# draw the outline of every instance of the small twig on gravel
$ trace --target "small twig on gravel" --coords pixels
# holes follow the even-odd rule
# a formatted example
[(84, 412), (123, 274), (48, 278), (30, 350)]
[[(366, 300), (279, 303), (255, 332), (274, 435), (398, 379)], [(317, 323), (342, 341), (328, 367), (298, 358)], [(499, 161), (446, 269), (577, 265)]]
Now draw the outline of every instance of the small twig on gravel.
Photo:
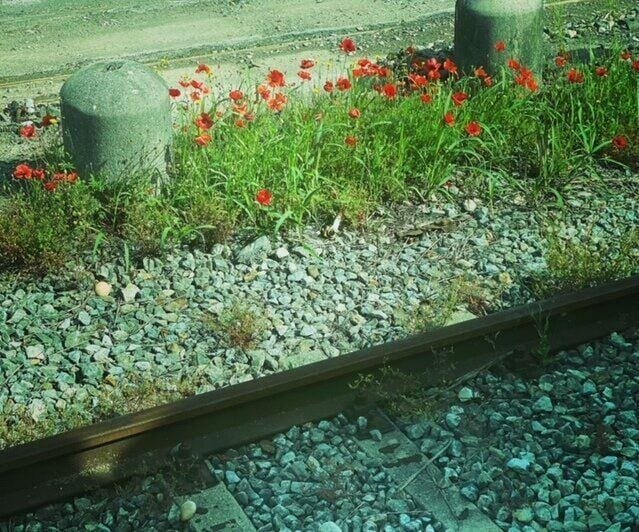
[(403, 483), (399, 486), (398, 491), (402, 491), (409, 485), (430, 465), (445, 452), (452, 443), (453, 439), (450, 439), (440, 450), (420, 468)]

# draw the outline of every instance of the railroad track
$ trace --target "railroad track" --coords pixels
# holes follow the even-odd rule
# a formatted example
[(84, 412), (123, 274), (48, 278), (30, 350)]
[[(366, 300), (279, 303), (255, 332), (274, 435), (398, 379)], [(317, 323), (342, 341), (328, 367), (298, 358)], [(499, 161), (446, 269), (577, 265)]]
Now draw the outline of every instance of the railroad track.
[(552, 351), (566, 349), (639, 324), (639, 275), (628, 279), (530, 304), (394, 342), (369, 348), (333, 359), (250, 381), (11, 448), (0, 452), (0, 517), (7, 517), (120, 480), (133, 474), (153, 472), (164, 464), (169, 450), (179, 444), (185, 444), (197, 454), (214, 453), (264, 438), (298, 424), (329, 417), (358, 407), (360, 398), (351, 384), (361, 375), (377, 375), (389, 368), (424, 377), (424, 386), (434, 386), (445, 380), (461, 380), (505, 357), (522, 356), (542, 344)]

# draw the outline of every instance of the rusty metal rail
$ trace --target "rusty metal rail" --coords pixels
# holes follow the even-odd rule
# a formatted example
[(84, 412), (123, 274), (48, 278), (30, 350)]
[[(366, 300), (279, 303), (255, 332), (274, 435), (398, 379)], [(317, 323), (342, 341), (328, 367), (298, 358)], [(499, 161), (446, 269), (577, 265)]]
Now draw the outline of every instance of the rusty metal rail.
[(163, 463), (168, 451), (178, 443), (187, 443), (196, 453), (216, 452), (263, 438), (297, 424), (332, 416), (357, 404), (357, 393), (350, 385), (360, 374), (376, 374), (386, 367), (426, 376), (425, 384), (437, 384), (443, 379), (459, 378), (505, 356), (521, 356), (543, 343), (553, 351), (569, 348), (639, 324), (639, 275), (631, 278), (512, 309), (405, 339), (369, 348), (336, 358), (236, 385), (8, 449), (0, 452), (0, 517), (6, 517), (122, 479), (133, 474), (155, 470)]

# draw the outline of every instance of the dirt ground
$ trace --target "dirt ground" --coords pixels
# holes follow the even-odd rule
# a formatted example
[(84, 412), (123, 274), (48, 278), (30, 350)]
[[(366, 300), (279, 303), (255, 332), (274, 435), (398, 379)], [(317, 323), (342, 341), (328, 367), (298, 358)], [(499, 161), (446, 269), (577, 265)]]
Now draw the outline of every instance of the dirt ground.
[[(182, 65), (205, 60), (216, 64), (222, 62), (232, 65), (235, 70), (250, 66), (257, 56), (316, 52), (315, 48), (325, 49), (330, 40), (332, 50), (340, 36), (416, 23), (435, 14), (452, 12), (454, 0), (414, 0), (410, 1), (370, 0), (251, 0), (240, 1), (206, 0), (106, 0), (98, 2), (94, 0), (4, 0), (0, 5), (0, 82), (1, 98), (15, 99), (25, 90), (43, 96), (55, 92), (65, 76), (81, 65), (98, 59), (126, 57), (161, 65), (167, 78), (174, 78)], [(34, 78), (38, 81), (34, 84), (24, 82)]]
[[(288, 69), (293, 77), (300, 58), (308, 57), (327, 62), (335, 57), (336, 45), (345, 34), (355, 38), (367, 55), (384, 54), (409, 44), (425, 45), (452, 41), (454, 0), (100, 0), (0, 0), (0, 108), (10, 101), (34, 98), (40, 102), (55, 101), (60, 87), (66, 77), (81, 65), (100, 59), (127, 57), (153, 65), (171, 84), (200, 61), (217, 65), (227, 84), (235, 84), (248, 72), (260, 77), (270, 67)], [(561, 9), (574, 15), (581, 11), (605, 10), (608, 5), (634, 3), (628, 0), (555, 0), (547, 5), (561, 4)]]

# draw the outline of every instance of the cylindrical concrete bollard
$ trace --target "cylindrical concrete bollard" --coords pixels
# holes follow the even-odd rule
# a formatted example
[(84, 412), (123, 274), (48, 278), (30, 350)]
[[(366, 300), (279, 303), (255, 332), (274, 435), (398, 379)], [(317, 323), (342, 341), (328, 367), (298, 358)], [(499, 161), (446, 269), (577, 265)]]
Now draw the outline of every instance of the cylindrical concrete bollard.
[[(532, 69), (535, 74), (540, 74), (543, 67), (543, 0), (457, 0), (455, 19), (455, 58), (462, 71), (470, 73), (473, 68), (483, 66), (492, 76), (512, 58), (519, 60), (523, 66)], [(506, 45), (506, 49), (500, 52), (495, 45), (501, 42)]]
[(164, 178), (171, 158), (172, 132), (170, 102), (167, 83), (152, 70), (136, 62), (115, 60), (98, 62), (80, 70), (70, 77), (61, 89), (61, 123), (65, 148), (71, 156), (80, 176), (103, 175), (113, 179), (138, 174), (154, 173)]

